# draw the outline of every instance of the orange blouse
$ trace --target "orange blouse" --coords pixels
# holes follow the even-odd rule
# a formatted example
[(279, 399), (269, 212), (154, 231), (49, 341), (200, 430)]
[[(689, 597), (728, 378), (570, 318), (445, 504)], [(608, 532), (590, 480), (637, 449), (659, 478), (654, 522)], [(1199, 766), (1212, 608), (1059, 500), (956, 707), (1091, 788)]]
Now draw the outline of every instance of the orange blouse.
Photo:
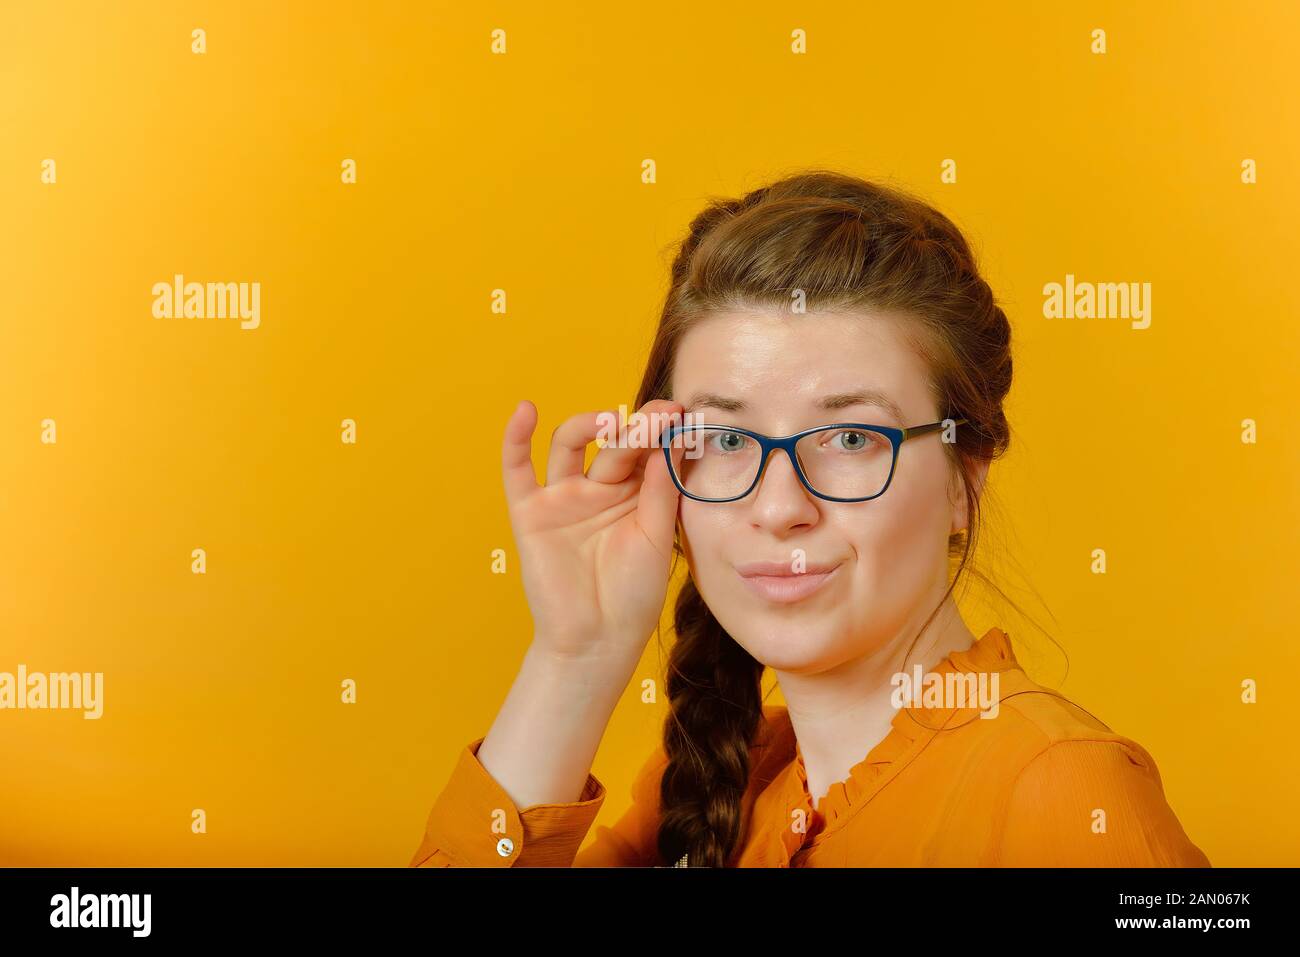
[[(998, 673), (999, 712), (995, 718), (980, 719), (978, 708), (900, 708), (886, 737), (813, 807), (802, 756), (785, 706), (766, 705), (760, 732), (750, 750), (750, 781), (742, 803), (742, 838), (730, 864), (741, 867), (981, 867), (985, 866), (1210, 867), (1209, 859), (1187, 836), (1165, 797), (1155, 761), (1138, 743), (1110, 731), (1057, 693), (1032, 683), (1017, 663), (1006, 633), (994, 627), (966, 651), (952, 653), (929, 672)], [(466, 746), (429, 816), (423, 839), (409, 865), (424, 867), (471, 866), (655, 866), (660, 777), (668, 759), (658, 745), (631, 785), (632, 805), (612, 826), (598, 826), (593, 842), (579, 851), (607, 794), (603, 784), (591, 774), (578, 801), (517, 807), (476, 758), (482, 736)]]

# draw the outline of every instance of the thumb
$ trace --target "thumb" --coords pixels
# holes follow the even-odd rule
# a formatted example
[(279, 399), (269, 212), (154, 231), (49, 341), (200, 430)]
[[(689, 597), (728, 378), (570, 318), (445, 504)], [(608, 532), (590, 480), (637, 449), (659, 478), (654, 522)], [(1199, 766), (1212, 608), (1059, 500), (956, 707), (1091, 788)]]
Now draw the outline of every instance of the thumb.
[(651, 542), (665, 555), (671, 552), (675, 533), (678, 507), (681, 495), (669, 472), (661, 449), (655, 448), (645, 468), (637, 506), (637, 522)]

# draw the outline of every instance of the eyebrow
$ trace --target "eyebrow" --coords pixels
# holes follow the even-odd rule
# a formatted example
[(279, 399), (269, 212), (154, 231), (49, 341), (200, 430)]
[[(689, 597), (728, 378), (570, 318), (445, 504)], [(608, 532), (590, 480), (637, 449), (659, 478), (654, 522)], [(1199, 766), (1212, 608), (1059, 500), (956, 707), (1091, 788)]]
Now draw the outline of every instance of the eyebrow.
[[(850, 392), (833, 394), (823, 397), (817, 405), (818, 409), (833, 411), (861, 404), (875, 405), (891, 413), (900, 424), (905, 420), (899, 405), (883, 391), (871, 387)], [(742, 400), (731, 398), (708, 392), (700, 392), (693, 395), (686, 407), (688, 411), (706, 407), (710, 407), (729, 412), (744, 412), (749, 407)]]

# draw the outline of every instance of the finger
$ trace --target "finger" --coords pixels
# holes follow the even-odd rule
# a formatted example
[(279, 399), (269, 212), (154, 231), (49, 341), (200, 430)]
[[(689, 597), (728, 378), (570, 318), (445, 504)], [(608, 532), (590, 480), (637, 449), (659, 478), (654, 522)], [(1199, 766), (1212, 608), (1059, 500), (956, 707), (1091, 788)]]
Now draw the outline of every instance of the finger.
[(610, 412), (590, 412), (576, 415), (564, 421), (553, 433), (547, 464), (546, 482), (548, 486), (575, 475), (582, 476), (584, 468), (586, 448), (608, 424)]
[(503, 476), (507, 500), (513, 503), (521, 502), (540, 487), (537, 482), (532, 459), (532, 435), (538, 420), (536, 407), (528, 400), (521, 400), (506, 424), (502, 450)]
[(671, 477), (662, 449), (656, 449), (646, 466), (637, 506), (637, 521), (647, 537), (662, 554), (668, 555), (672, 549), (681, 495)]
[(659, 445), (659, 437), (670, 424), (681, 424), (681, 414), (684, 408), (681, 404), (670, 400), (651, 400), (643, 405), (629, 420), (626, 428), (619, 431), (618, 442), (600, 449), (587, 470), (587, 477), (604, 483), (617, 484), (644, 467), (651, 454), (663, 455)]

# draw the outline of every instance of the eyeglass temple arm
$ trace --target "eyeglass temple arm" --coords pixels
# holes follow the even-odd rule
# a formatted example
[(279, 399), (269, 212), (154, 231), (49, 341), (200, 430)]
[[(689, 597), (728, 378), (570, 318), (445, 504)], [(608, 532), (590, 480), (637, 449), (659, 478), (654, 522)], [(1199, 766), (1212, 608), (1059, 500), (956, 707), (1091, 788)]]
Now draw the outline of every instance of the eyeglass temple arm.
[[(903, 442), (910, 438), (938, 430), (944, 427), (947, 419), (939, 422), (902, 429), (903, 437)], [(954, 425), (964, 424), (968, 421), (964, 418), (960, 418), (952, 420)]]

